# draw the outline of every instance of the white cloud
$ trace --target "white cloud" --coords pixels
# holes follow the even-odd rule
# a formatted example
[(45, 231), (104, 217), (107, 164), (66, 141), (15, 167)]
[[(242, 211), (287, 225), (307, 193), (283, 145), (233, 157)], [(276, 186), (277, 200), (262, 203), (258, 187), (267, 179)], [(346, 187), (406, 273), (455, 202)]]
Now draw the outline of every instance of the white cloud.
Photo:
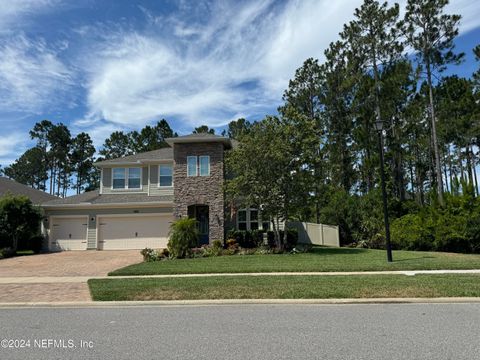
[[(342, 1), (320, 0), (293, 0), (284, 5), (279, 5), (271, 1), (229, 2), (201, 2), (196, 6), (184, 3), (179, 7), (180, 13), (167, 17), (156, 17), (145, 8), (141, 8), (148, 22), (156, 31), (141, 33), (114, 33), (96, 48), (87, 64), (89, 70), (88, 103), (91, 118), (108, 120), (121, 126), (138, 127), (160, 117), (176, 117), (185, 121), (185, 127), (206, 123), (212, 126), (223, 125), (240, 114), (247, 117), (260, 117), (280, 103), (282, 94), (294, 72), (308, 56), (323, 59), (323, 53), (330, 43), (336, 40), (343, 25), (352, 18), (354, 8), (361, 5), (361, 0)], [(450, 5), (449, 11), (461, 13), (464, 17), (461, 30), (466, 31), (479, 25), (480, 9), (475, 1), (457, 0)], [(249, 83), (253, 86), (243, 86)]]
[(30, 139), (25, 133), (15, 132), (8, 135), (0, 135), (0, 165), (4, 166), (9, 165), (17, 158), (19, 153), (25, 150), (26, 146)]
[(36, 113), (46, 108), (54, 106), (72, 83), (72, 74), (58, 58), (56, 53), (41, 39), (35, 40), (30, 39), (23, 35), (19, 35), (15, 37), (0, 40), (0, 82), (0, 108), (4, 111), (10, 111)]
[[(0, 31), (11, 31), (11, 26), (21, 26), (24, 21), (26, 16), (32, 15), (48, 9), (51, 9), (59, 4), (60, 0), (7, 0), (2, 2), (0, 9)], [(18, 20), (22, 20), (20, 24)]]

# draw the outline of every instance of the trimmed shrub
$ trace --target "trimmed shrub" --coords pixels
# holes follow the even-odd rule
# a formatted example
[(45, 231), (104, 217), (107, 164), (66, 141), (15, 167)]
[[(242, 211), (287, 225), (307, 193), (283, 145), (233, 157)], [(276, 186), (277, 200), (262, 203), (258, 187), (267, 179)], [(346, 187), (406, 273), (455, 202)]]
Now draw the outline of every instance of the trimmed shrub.
[(141, 251), (141, 252), (144, 262), (152, 262), (160, 260), (163, 258), (159, 251), (150, 248), (146, 248)]
[(461, 214), (456, 215), (446, 212), (437, 218), (435, 225), (434, 236), (434, 247), (437, 251), (458, 252), (462, 252), (464, 253), (471, 252), (471, 248), (467, 234), (466, 227), (467, 229), (467, 218)]
[(39, 211), (26, 196), (18, 196), (6, 195), (0, 199), (0, 248), (11, 247), (15, 252), (18, 248), (20, 243), (28, 241), (34, 237), (38, 236), (40, 232), (40, 227), (41, 215)]
[(28, 240), (22, 239), (19, 241), (17, 250), (31, 250), (36, 254), (40, 253), (42, 249), (42, 245), (45, 240), (44, 236), (40, 235), (39, 235), (29, 238)]
[(8, 247), (9, 248), (4, 248), (0, 249), (0, 259), (3, 258), (7, 258), (12, 257), (16, 255), (16, 251), (12, 248)]
[(275, 237), (275, 233), (272, 231), (267, 231), (267, 238), (268, 246), (269, 248), (273, 248), (276, 247)]
[(433, 235), (426, 224), (424, 219), (418, 214), (409, 214), (394, 220), (391, 225), (391, 238), (392, 246), (396, 249), (428, 251), (433, 249)]
[(189, 218), (182, 218), (173, 222), (170, 229), (168, 245), (168, 249), (172, 257), (177, 258), (183, 258), (191, 256), (192, 252), (191, 249), (197, 245), (199, 238), (198, 231), (196, 225), (196, 220)]
[(254, 230), (250, 231), (246, 230), (232, 230), (228, 232), (227, 238), (234, 239), (238, 245), (242, 248), (255, 248), (261, 245), (263, 241), (263, 232), (259, 230)]
[(479, 253), (480, 251), (480, 213), (476, 213), (476, 214), (472, 216), (467, 220), (466, 235), (469, 240), (470, 244), (471, 251), (475, 253)]
[(298, 241), (298, 233), (297, 229), (287, 229), (286, 232), (282, 231), (280, 231), (280, 235), (284, 240), (284, 244), (285, 250), (289, 251), (291, 250), (297, 245)]

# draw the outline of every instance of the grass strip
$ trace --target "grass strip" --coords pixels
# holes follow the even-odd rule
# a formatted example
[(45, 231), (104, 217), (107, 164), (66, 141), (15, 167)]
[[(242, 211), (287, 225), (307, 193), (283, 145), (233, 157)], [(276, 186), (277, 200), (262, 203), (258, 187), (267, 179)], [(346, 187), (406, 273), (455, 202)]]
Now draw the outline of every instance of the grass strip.
[(415, 276), (395, 275), (373, 275), (341, 276), (258, 276), (179, 278), (151, 279), (90, 279), (88, 283), (93, 300), (98, 301), (176, 300), (223, 299), (317, 299), (340, 298), (429, 297), (480, 297), (480, 275), (419, 275)]
[(335, 248), (315, 247), (312, 252), (303, 254), (255, 255), (240, 255), (203, 258), (171, 260), (135, 264), (113, 271), (109, 275), (115, 276), (169, 274), (207, 273), (289, 272), (364, 271), (401, 270), (466, 269), (480, 269), (480, 255), (461, 254), (432, 252), (393, 251), (394, 263), (386, 263), (386, 252), (382, 250), (343, 248)]

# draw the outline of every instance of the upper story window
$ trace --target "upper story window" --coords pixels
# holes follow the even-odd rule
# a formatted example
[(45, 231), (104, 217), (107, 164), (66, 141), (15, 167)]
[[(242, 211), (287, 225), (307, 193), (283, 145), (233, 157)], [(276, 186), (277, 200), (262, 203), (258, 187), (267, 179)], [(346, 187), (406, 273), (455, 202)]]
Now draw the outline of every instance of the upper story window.
[(115, 189), (124, 189), (126, 184), (125, 181), (125, 168), (113, 168), (113, 177), (112, 188)]
[(112, 189), (141, 189), (141, 168), (113, 168), (112, 171), (113, 172), (112, 177)]
[(199, 159), (199, 164), (200, 176), (209, 176), (210, 174), (210, 156), (200, 156)]
[(187, 176), (191, 177), (192, 176), (210, 176), (210, 156), (187, 156)]
[(140, 189), (141, 187), (141, 168), (128, 168), (128, 188), (131, 189)]
[(196, 176), (198, 175), (197, 168), (197, 156), (187, 156), (187, 176)]
[(162, 187), (171, 187), (173, 182), (173, 166), (170, 164), (163, 164), (159, 165), (159, 186)]

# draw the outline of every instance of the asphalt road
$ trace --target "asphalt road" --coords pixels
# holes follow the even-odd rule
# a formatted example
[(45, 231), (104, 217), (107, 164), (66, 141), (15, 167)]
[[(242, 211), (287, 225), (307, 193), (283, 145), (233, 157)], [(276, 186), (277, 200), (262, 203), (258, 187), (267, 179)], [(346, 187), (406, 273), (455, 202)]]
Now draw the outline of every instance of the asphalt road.
[(118, 360), (123, 359), (257, 359), (369, 359), (436, 359), (480, 359), (480, 304), (387, 304), (383, 305), (239, 305), (217, 306), (175, 306), (104, 308), (58, 308), (0, 309), (0, 340), (9, 339), (9, 345), (17, 347), (23, 344), (23, 348), (0, 347), (0, 359), (106, 359)]

